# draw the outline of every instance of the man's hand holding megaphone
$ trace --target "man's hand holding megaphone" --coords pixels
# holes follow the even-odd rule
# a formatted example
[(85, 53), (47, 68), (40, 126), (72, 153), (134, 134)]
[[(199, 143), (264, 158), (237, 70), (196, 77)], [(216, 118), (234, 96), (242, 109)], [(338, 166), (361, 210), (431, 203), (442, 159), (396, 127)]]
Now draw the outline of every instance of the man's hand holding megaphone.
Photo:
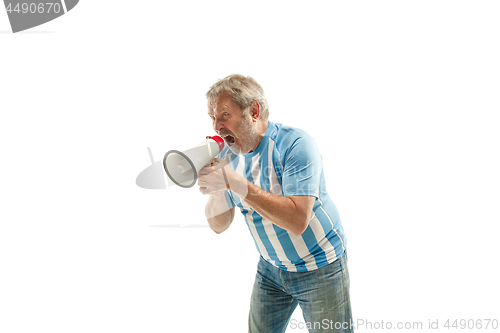
[[(232, 222), (235, 216), (234, 207), (228, 206), (224, 195), (225, 190), (235, 191), (236, 190), (240, 193), (246, 193), (246, 179), (244, 179), (235, 172), (224, 159), (215, 158), (211, 165), (203, 167), (197, 174), (199, 189), (201, 193), (211, 195), (205, 209), (205, 215), (210, 226), (216, 233), (220, 233), (227, 229)], [(243, 181), (237, 182), (242, 179)]]
[(198, 184), (200, 187), (200, 192), (203, 194), (207, 194), (211, 195), (220, 193), (226, 190), (230, 190), (231, 188), (230, 184), (235, 182), (234, 181), (236, 173), (229, 167), (226, 167), (228, 164), (226, 160), (218, 158), (215, 158), (212, 164), (204, 167), (199, 171), (197, 176), (198, 180)]

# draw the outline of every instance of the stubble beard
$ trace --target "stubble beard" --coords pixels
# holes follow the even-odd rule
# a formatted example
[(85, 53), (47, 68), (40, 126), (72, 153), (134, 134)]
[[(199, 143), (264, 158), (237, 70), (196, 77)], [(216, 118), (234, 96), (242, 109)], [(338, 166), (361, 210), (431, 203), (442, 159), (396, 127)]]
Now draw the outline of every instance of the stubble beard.
[(248, 153), (252, 151), (256, 147), (258, 143), (259, 137), (256, 132), (256, 130), (251, 121), (245, 118), (240, 124), (238, 131), (238, 136), (240, 143), (243, 146), (241, 147), (235, 144), (229, 147), (232, 152), (237, 155), (243, 155)]

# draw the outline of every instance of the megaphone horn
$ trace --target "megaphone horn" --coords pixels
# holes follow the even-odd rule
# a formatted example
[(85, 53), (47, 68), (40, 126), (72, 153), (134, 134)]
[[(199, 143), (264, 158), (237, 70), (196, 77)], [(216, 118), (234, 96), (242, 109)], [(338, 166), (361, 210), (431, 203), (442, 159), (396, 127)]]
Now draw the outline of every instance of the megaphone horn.
[(179, 186), (186, 188), (192, 187), (196, 182), (197, 178), (197, 174), (199, 170), (213, 161), (214, 157), (218, 155), (224, 146), (224, 140), (219, 136), (207, 136), (204, 141), (192, 148), (182, 152), (175, 150), (171, 150), (166, 153), (163, 160), (163, 164), (165, 171), (170, 179)]

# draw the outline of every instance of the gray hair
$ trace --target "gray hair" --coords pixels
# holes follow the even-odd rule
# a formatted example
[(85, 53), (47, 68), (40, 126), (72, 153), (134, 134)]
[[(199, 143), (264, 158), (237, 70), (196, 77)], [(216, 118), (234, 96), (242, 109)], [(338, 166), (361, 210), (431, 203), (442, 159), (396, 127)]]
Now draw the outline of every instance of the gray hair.
[(243, 116), (247, 115), (253, 102), (255, 101), (259, 103), (260, 107), (260, 117), (264, 120), (268, 119), (269, 112), (267, 100), (264, 94), (263, 88), (252, 78), (248, 76), (246, 77), (239, 74), (232, 74), (218, 81), (210, 87), (206, 95), (209, 104), (213, 104), (221, 94), (226, 93), (230, 94), (234, 103), (238, 105), (242, 111)]

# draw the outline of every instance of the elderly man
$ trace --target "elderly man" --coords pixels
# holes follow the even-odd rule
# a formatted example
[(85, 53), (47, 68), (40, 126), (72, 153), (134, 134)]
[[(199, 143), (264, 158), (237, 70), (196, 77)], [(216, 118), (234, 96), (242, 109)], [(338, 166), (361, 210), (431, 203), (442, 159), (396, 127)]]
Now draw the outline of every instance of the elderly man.
[(277, 123), (268, 120), (268, 105), (262, 88), (254, 79), (240, 75), (231, 75), (213, 84), (207, 93), (208, 111), (214, 130), (226, 141), (226, 146), (220, 153), (213, 166), (200, 169), (198, 184), (202, 193), (210, 196), (205, 211), (209, 226), (217, 233), (223, 233), (233, 222), (235, 207), (240, 209), (261, 255), (253, 289), (249, 317), (249, 332), (285, 332), (292, 313), (298, 304), (302, 309), (306, 327), (312, 332), (352, 332), (351, 323), (352, 319), (350, 301), (345, 235), (336, 206), (329, 197), (326, 189), (321, 156), (313, 139), (304, 131)]

